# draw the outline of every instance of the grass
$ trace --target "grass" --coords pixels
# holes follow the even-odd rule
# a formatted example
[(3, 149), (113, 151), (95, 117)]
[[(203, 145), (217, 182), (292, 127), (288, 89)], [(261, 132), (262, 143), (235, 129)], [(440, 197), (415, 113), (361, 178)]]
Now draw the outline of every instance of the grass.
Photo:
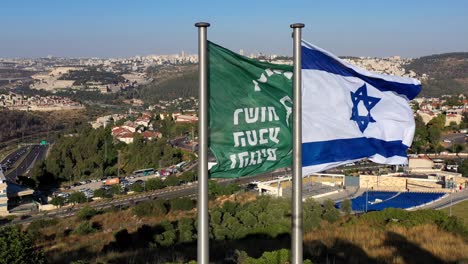
[[(464, 224), (468, 226), (468, 201), (463, 201), (452, 206), (452, 215), (456, 216), (461, 219), (464, 223)], [(450, 207), (445, 207), (447, 208), (442, 209), (440, 209), (448, 214), (450, 213)]]
[(397, 225), (388, 225), (383, 228), (370, 226), (358, 219), (356, 224), (348, 225), (323, 223), (320, 229), (311, 232), (304, 235), (304, 254), (309, 254), (316, 257), (325, 254), (333, 253), (338, 258), (336, 263), (342, 263), (338, 260), (343, 260), (347, 263), (439, 263), (463, 261), (468, 260), (468, 244), (465, 238), (440, 230), (435, 224), (425, 224), (412, 227), (405, 227)]

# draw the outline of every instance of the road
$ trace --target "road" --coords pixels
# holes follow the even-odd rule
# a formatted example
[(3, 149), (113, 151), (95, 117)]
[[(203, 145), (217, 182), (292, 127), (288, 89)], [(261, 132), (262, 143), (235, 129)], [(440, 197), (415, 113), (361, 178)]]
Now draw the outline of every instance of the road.
[(454, 144), (463, 144), (466, 142), (466, 138), (464, 133), (453, 133), (451, 134), (447, 134), (442, 136), (442, 139), (443, 141), (446, 140), (451, 142), (448, 142), (450, 147)]
[[(25, 219), (16, 219), (9, 223), (3, 224), (6, 225), (25, 224), (46, 217), (67, 217), (72, 216), (84, 207), (86, 206), (90, 206), (96, 209), (104, 209), (114, 207), (118, 207), (130, 205), (134, 205), (140, 202), (156, 199), (170, 199), (180, 197), (187, 197), (196, 198), (198, 189), (198, 185), (196, 181), (194, 183), (173, 187), (167, 187), (163, 189), (134, 195), (127, 195), (112, 199), (104, 199), (82, 204), (77, 205), (70, 207), (58, 209), (46, 212), (38, 212)], [(235, 183), (241, 185), (245, 185), (253, 181), (267, 180), (280, 175), (284, 175), (284, 172), (278, 172), (274, 173), (270, 173), (256, 176), (245, 177), (232, 179), (222, 179), (218, 181), (221, 185), (226, 185), (231, 183)]]
[(22, 176), (26, 175), (33, 166), (36, 161), (41, 160), (44, 158), (47, 150), (48, 145), (33, 145), (28, 153), (21, 162), (21, 163), (17, 165), (14, 169), (6, 172), (5, 177), (11, 182), (12, 182), (16, 183), (17, 179), (17, 176)]
[(11, 153), (3, 159), (0, 163), (6, 170), (8, 170), (27, 153), (28, 149), (27, 145), (23, 147), (19, 148)]

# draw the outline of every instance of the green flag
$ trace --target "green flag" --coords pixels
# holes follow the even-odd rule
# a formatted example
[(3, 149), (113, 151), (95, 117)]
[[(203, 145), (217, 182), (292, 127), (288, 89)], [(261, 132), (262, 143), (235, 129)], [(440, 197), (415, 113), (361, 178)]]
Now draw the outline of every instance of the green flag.
[(208, 41), (209, 131), (209, 146), (216, 159), (216, 164), (210, 170), (210, 177), (217, 178), (232, 178), (262, 173), (285, 167), (292, 166), (292, 66), (274, 64), (253, 60), (235, 53)]

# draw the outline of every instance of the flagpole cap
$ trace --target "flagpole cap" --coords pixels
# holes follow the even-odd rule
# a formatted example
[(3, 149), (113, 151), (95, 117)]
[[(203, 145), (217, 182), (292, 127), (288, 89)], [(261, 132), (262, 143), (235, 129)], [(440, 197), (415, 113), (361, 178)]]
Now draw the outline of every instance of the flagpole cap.
[(290, 27), (293, 28), (303, 28), (306, 26), (302, 23), (293, 23), (295, 24), (291, 24)]
[(204, 22), (197, 22), (196, 24), (195, 22), (195, 27), (209, 27), (210, 25), (210, 23)]

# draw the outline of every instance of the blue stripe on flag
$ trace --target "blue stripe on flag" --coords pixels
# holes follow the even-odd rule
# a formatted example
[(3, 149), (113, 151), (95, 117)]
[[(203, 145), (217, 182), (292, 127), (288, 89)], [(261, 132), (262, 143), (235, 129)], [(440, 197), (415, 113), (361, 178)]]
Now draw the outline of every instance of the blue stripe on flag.
[(374, 77), (367, 76), (357, 72), (353, 69), (347, 67), (326, 54), (322, 53), (321, 51), (315, 50), (302, 46), (302, 69), (320, 70), (343, 76), (353, 76), (359, 78), (373, 86), (377, 89), (383, 92), (392, 91), (405, 96), (410, 100), (414, 99), (419, 93), (421, 89), (421, 85), (394, 82)]
[(379, 139), (362, 137), (362, 138), (341, 139), (326, 141), (302, 143), (302, 166), (310, 166), (319, 164), (344, 161), (349, 160), (354, 160), (371, 156), (377, 154), (387, 158), (394, 156), (399, 156), (406, 157), (406, 151), (408, 147), (399, 140), (395, 141), (384, 141)]

